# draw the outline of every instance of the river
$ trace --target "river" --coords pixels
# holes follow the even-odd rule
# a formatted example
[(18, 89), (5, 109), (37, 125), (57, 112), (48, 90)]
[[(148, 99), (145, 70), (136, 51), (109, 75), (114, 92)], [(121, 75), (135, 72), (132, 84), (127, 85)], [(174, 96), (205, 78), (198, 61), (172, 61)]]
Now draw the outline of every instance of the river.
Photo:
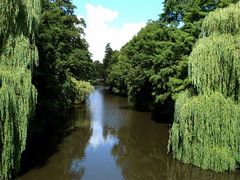
[(134, 110), (126, 98), (113, 95), (106, 93), (103, 88), (97, 88), (91, 95), (86, 105), (75, 106), (67, 115), (67, 120), (72, 123), (73, 130), (69, 133), (57, 147), (56, 152), (49, 156), (46, 162), (31, 169), (21, 176), (16, 179), (21, 180), (113, 180), (190, 180), (235, 180), (240, 179), (240, 175), (239, 171), (228, 173), (216, 173), (211, 171), (203, 170), (193, 166), (180, 163), (172, 158), (172, 156), (167, 154), (168, 131), (169, 129), (168, 124), (164, 124), (158, 123), (152, 119), (151, 113), (147, 112), (139, 112)]

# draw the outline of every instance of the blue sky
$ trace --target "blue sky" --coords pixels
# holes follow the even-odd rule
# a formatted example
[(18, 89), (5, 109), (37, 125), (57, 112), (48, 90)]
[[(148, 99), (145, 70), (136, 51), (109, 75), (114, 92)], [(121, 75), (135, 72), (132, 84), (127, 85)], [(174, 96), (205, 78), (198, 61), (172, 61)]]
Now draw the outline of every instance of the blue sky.
[(119, 49), (133, 37), (141, 28), (145, 26), (148, 20), (157, 20), (163, 8), (163, 0), (103, 0), (72, 0), (73, 4), (77, 6), (75, 12), (79, 17), (83, 17), (87, 23), (87, 27), (85, 31), (87, 40), (89, 44), (90, 48), (89, 49), (92, 54), (93, 59), (102, 61), (104, 54), (105, 47), (108, 42), (110, 43), (113, 49)]

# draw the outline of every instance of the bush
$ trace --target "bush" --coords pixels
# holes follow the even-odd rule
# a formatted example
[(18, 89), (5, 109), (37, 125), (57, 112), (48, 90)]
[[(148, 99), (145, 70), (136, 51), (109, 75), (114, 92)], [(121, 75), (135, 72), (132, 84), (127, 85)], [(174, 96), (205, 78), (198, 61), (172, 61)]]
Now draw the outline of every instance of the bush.
[(71, 86), (73, 91), (75, 95), (75, 103), (77, 103), (84, 102), (89, 95), (94, 91), (94, 87), (90, 84), (90, 82), (83, 81), (79, 81), (72, 77), (70, 78), (71, 82)]

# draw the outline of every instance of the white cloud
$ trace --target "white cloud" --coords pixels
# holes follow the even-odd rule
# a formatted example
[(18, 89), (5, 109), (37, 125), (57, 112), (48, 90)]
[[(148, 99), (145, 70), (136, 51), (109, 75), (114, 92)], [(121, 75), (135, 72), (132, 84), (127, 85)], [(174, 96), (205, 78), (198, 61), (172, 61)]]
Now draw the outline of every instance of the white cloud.
[(110, 22), (114, 22), (118, 17), (120, 13), (117, 11), (105, 8), (99, 5), (96, 6), (91, 4), (86, 4), (87, 14), (86, 21), (87, 23), (87, 27), (85, 31), (86, 35), (86, 39), (88, 42), (90, 47), (89, 48), (90, 51), (93, 55), (93, 60), (98, 60), (102, 61), (104, 54), (106, 44), (109, 42), (114, 50), (116, 49), (118, 50), (134, 36), (140, 29), (146, 25), (146, 23), (142, 22), (136, 23), (132, 23), (126, 22), (122, 27), (116, 28), (118, 27), (112, 27)]

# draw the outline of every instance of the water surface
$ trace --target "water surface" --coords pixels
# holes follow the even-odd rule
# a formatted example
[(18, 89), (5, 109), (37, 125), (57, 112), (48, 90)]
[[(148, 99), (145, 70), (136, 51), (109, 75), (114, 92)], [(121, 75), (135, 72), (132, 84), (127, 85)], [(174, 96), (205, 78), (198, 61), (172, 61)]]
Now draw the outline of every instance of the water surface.
[(70, 111), (67, 115), (67, 120), (72, 123), (73, 130), (71, 134), (64, 138), (63, 142), (57, 147), (57, 151), (43, 164), (37, 166), (26, 173), (17, 179), (22, 180), (109, 180), (120, 180), (124, 179), (129, 180), (205, 180), (209, 179), (214, 180), (235, 180), (240, 179), (240, 175), (239, 171), (232, 173), (215, 173), (211, 171), (205, 171), (193, 166), (180, 163), (172, 158), (172, 156), (167, 154), (168, 128), (167, 124), (156, 123), (152, 118), (151, 114), (147, 112), (142, 112), (134, 111), (130, 104), (128, 103), (127, 98), (107, 94), (103, 89), (98, 88), (90, 97), (86, 105), (77, 106)]

